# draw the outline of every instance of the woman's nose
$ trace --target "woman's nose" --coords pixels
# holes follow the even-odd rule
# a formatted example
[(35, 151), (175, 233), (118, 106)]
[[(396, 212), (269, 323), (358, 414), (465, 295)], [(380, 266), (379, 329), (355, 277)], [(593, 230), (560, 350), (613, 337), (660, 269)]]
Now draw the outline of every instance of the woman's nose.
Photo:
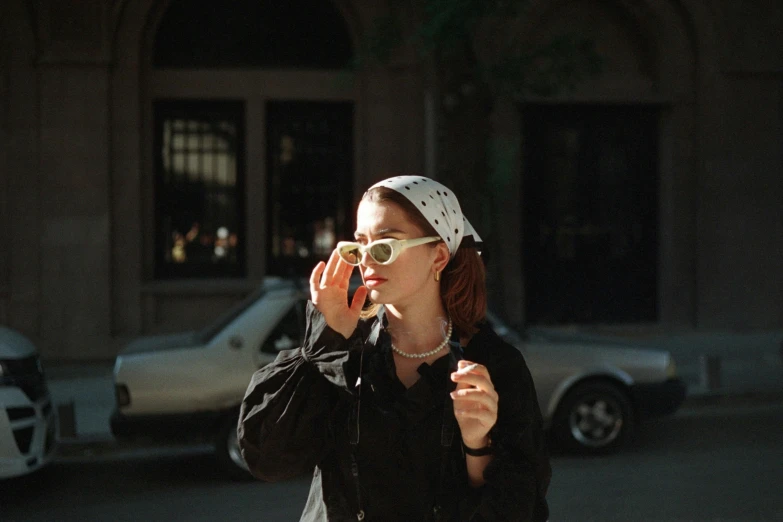
[(360, 263), (365, 266), (369, 266), (372, 264), (376, 264), (376, 262), (372, 256), (370, 255), (369, 251), (365, 251), (361, 253)]

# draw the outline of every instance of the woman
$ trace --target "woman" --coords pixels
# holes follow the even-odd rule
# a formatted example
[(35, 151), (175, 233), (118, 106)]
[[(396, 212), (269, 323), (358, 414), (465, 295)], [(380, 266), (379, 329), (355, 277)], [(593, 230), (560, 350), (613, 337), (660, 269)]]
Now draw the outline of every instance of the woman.
[[(387, 179), (371, 187), (363, 196), (357, 212), (356, 242), (340, 242), (326, 264), (320, 262), (311, 273), (305, 346), (280, 353), (275, 362), (255, 372), (242, 405), (238, 433), (244, 458), (255, 476), (272, 482), (315, 470), (302, 521), (546, 520), (549, 514), (545, 496), (551, 473), (543, 442), (541, 417), (530, 373), (520, 352), (500, 339), (485, 321), (486, 297), (484, 269), (477, 247), (480, 239), (462, 214), (457, 199), (449, 189), (429, 178), (406, 176)], [(348, 301), (349, 278), (357, 266), (364, 282)], [(362, 310), (368, 296), (372, 306)]]

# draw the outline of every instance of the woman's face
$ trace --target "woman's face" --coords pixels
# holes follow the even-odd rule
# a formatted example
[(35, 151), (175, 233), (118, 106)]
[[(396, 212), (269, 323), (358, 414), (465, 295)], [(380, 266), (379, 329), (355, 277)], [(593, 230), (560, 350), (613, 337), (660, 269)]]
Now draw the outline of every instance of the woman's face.
[[(406, 248), (394, 262), (388, 265), (379, 265), (366, 253), (359, 268), (370, 298), (374, 303), (404, 306), (424, 297), (422, 292), (434, 289), (437, 293), (438, 287), (434, 279), (434, 267), (447, 264), (448, 256), (447, 246), (442, 242)], [(409, 219), (405, 213), (397, 204), (387, 201), (382, 202), (362, 201), (359, 206), (357, 214), (357, 226), (355, 237), (358, 242), (366, 244), (379, 239), (389, 238), (398, 239), (411, 239), (423, 237), (425, 233)]]

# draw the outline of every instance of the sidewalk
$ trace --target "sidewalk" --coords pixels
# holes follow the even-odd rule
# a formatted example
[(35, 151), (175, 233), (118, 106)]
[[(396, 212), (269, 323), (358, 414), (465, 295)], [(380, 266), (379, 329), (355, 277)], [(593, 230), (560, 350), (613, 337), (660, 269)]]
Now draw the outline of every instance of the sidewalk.
[[(553, 328), (541, 329), (548, 337), (619, 343), (623, 345), (667, 349), (675, 359), (680, 377), (687, 385), (689, 395), (682, 408), (691, 408), (734, 401), (783, 401), (783, 330), (745, 333), (731, 332), (658, 332), (653, 330), (615, 327), (598, 327), (587, 329)], [(45, 364), (47, 378), (54, 405), (68, 418), (61, 418), (61, 451), (62, 455), (88, 455), (112, 450), (119, 446), (110, 433), (109, 418), (114, 408), (113, 361), (94, 361), (82, 363)]]
[(113, 374), (113, 361), (91, 361), (83, 363), (66, 363), (45, 365), (45, 373), (53, 404), (60, 410), (65, 406), (73, 405), (73, 426), (75, 433), (66, 433), (70, 430), (71, 422), (60, 421), (61, 427), (66, 427), (65, 432), (61, 433), (61, 439), (98, 439), (111, 437), (109, 418), (115, 405)]

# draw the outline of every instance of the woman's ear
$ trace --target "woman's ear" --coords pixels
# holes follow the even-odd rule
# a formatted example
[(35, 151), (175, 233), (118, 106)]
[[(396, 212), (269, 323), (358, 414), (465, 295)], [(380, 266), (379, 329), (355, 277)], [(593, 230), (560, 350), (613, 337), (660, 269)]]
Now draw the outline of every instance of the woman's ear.
[(441, 241), (435, 245), (436, 253), (435, 258), (433, 264), (436, 271), (441, 272), (445, 269), (450, 259), (450, 254), (447, 246), (445, 242)]

